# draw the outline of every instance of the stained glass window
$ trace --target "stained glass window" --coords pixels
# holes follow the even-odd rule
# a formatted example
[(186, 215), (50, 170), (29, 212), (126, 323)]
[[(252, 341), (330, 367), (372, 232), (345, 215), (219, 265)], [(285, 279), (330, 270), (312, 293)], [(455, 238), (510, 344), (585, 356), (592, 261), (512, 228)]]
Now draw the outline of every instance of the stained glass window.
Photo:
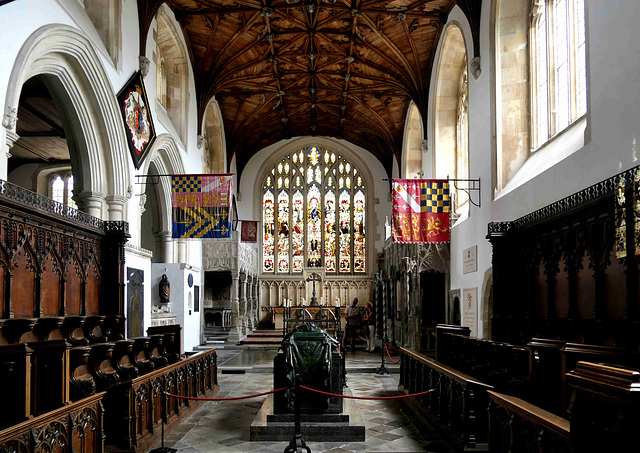
[[(274, 196), (270, 189), (263, 194), (263, 221), (264, 229), (263, 252), (263, 268), (264, 272), (274, 272), (274, 248), (275, 244), (274, 231), (274, 221), (275, 217)], [(267, 177), (267, 184), (271, 185), (271, 178)]]
[(263, 273), (302, 273), (303, 267), (324, 267), (328, 273), (366, 273), (366, 188), (361, 174), (347, 159), (329, 150), (310, 147), (293, 153), (277, 162), (265, 178), (263, 188)]

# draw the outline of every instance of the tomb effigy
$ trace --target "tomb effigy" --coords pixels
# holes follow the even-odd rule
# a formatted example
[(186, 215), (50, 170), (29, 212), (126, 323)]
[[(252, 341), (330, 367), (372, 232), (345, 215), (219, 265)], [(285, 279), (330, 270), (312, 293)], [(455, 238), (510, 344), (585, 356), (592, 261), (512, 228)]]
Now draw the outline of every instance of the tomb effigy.
[[(300, 323), (286, 334), (274, 359), (274, 389), (285, 389), (269, 395), (251, 426), (249, 438), (253, 441), (270, 441), (289, 440), (294, 434), (294, 423), (296, 404), (298, 408), (298, 418), (301, 423), (302, 436), (308, 441), (365, 441), (365, 431), (361, 415), (355, 403), (340, 396), (350, 393), (344, 386), (345, 381), (344, 362), (339, 345), (339, 341), (324, 330), (316, 326), (313, 318)], [(300, 388), (296, 391), (295, 381), (297, 377), (305, 387), (332, 395), (315, 392)]]
[[(342, 360), (339, 350), (339, 342), (325, 331), (317, 327), (312, 323), (305, 323), (295, 328), (284, 337), (280, 350), (274, 360), (274, 389), (293, 386), (296, 374), (300, 375), (302, 381), (306, 386), (326, 392), (341, 395), (343, 387)], [(339, 413), (343, 410), (342, 398), (328, 396), (306, 391), (299, 394), (301, 413), (308, 414)], [(274, 414), (292, 414), (294, 409), (295, 389), (290, 389), (274, 394)]]

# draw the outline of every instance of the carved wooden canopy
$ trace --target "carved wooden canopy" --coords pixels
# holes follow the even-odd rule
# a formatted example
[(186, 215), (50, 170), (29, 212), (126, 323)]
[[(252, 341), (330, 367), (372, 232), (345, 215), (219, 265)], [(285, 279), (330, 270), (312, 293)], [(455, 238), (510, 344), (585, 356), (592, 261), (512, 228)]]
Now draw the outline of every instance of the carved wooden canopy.
[[(201, 123), (208, 102), (215, 96), (222, 112), (229, 160), (236, 153), (239, 173), (257, 151), (284, 138), (314, 135), (342, 138), (371, 151), (382, 163), (390, 175), (394, 155), (400, 158), (405, 119), (410, 101), (414, 100), (424, 120), (427, 116), (428, 90), (435, 49), (444, 24), (456, 0), (168, 0), (183, 31), (194, 70), (197, 94), (198, 116)], [(141, 49), (145, 49), (147, 32), (161, 0), (138, 0), (141, 35)], [(477, 35), (481, 0), (457, 0), (470, 21), (473, 34)]]

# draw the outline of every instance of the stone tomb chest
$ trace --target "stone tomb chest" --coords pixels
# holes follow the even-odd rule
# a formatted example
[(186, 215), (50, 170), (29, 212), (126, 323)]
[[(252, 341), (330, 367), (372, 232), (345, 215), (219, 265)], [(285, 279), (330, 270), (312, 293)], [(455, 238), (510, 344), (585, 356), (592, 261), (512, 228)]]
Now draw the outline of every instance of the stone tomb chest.
[[(342, 395), (343, 383), (343, 363), (338, 350), (338, 341), (332, 337), (328, 333), (311, 323), (306, 323), (297, 327), (285, 336), (282, 342), (280, 350), (274, 359), (274, 388), (293, 386), (296, 373), (300, 374), (303, 385), (326, 392)], [(301, 414), (337, 414), (343, 412), (343, 399), (338, 397), (332, 397), (308, 391), (302, 391), (300, 403)], [(289, 414), (294, 412), (294, 397), (295, 389), (291, 389), (276, 393), (274, 397), (274, 414)]]

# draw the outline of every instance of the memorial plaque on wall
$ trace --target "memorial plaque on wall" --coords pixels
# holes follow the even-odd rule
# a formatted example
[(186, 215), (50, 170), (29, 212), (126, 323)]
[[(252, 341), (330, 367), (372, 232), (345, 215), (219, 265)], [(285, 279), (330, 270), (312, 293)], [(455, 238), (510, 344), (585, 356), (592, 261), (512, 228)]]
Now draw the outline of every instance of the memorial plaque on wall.
[(477, 292), (477, 288), (465, 288), (462, 292), (462, 300), (461, 302), (463, 307), (462, 314), (462, 325), (470, 328), (470, 336), (478, 336), (478, 313)]
[(463, 274), (471, 273), (477, 271), (477, 245), (466, 249), (463, 252)]
[(144, 279), (144, 271), (139, 269), (131, 268), (127, 267), (127, 338), (143, 336), (144, 291), (143, 285)]
[(199, 312), (200, 310), (200, 287), (196, 285), (195, 287), (194, 285), (194, 312)]

